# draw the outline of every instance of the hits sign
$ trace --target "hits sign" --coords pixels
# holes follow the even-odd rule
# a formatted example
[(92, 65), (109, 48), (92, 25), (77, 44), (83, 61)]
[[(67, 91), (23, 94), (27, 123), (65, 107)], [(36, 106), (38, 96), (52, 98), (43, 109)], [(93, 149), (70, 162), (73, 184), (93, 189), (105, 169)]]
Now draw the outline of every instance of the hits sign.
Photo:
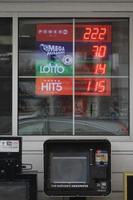
[(46, 96), (53, 95), (72, 95), (72, 79), (70, 78), (50, 78), (46, 77), (48, 78), (37, 78), (36, 81), (36, 92), (35, 90), (36, 95), (48, 95)]

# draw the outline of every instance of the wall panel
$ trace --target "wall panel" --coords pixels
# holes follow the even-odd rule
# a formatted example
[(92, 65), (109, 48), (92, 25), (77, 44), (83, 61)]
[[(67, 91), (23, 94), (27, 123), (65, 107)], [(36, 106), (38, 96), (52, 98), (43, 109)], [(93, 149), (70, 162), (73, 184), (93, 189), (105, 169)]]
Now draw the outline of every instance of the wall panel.
[[(106, 197), (98, 197), (100, 198), (94, 197), (88, 197), (87, 200), (123, 200), (123, 193), (119, 192), (115, 193), (113, 193), (110, 195)], [(47, 197), (43, 192), (39, 192), (38, 195), (38, 199), (41, 200), (68, 200), (68, 198), (63, 198), (63, 199), (58, 197), (54, 198), (56, 197), (51, 198)]]
[(98, 0), (94, 2), (95, 1), (83, 1), (85, 2), (77, 1), (54, 1), (45, 1), (41, 2), (35, 1), (32, 3), (33, 2), (21, 1), (8, 1), (6, 4), (4, 0), (2, 1), (0, 1), (0, 12), (24, 12), (45, 12), (44, 15), (50, 13), (51, 11), (51, 15), (54, 12), (58, 14), (60, 13), (64, 13), (64, 12), (68, 13), (72, 12), (73, 13), (75, 12), (82, 13), (91, 11), (96, 12), (116, 12), (114, 11), (123, 12), (128, 11), (132, 12), (133, 1), (116, 1), (113, 6), (113, 2), (116, 0), (111, 1), (107, 1), (103, 0), (103, 1)]
[(34, 154), (36, 153), (31, 153), (29, 154), (23, 154), (22, 158), (22, 162), (25, 164), (32, 164), (32, 168), (33, 170), (37, 170), (39, 172), (43, 172), (43, 155), (38, 153)]
[[(131, 140), (126, 142), (120, 141), (122, 142), (115, 141), (111, 141), (110, 139), (111, 143), (112, 153), (116, 153), (114, 154), (121, 153), (125, 154), (128, 153), (133, 153), (133, 142)], [(34, 141), (36, 140), (23, 140), (23, 152), (42, 152), (43, 150), (43, 144), (46, 139), (41, 139), (43, 140)], [(55, 138), (57, 139), (57, 137), (52, 137), (52, 139), (56, 139)], [(81, 138), (83, 139), (87, 139), (86, 136), (85, 138)]]

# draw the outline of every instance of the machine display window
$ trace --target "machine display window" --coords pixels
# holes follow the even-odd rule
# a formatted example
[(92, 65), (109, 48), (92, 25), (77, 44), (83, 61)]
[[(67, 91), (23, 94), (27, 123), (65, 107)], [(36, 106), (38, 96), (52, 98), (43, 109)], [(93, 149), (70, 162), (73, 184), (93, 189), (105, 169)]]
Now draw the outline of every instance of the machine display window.
[(19, 109), (19, 135), (110, 135), (125, 136), (129, 135), (129, 110), (128, 106), (129, 100), (129, 18), (86, 18), (66, 19), (20, 18), (19, 21)]
[(12, 126), (12, 19), (10, 18), (1, 18), (0, 21), (0, 27), (2, 27), (0, 30), (0, 90), (1, 94), (0, 101), (0, 134), (3, 135), (9, 135), (11, 134)]
[(88, 168), (87, 170), (88, 164), (87, 166), (88, 162), (87, 157), (75, 156), (76, 157), (70, 156), (63, 156), (65, 157), (58, 156), (54, 156), (50, 158), (52, 159), (51, 160), (50, 165), (51, 166), (50, 171), (50, 180), (51, 184), (58, 184), (65, 183), (63, 184), (74, 183), (86, 183), (88, 180)]

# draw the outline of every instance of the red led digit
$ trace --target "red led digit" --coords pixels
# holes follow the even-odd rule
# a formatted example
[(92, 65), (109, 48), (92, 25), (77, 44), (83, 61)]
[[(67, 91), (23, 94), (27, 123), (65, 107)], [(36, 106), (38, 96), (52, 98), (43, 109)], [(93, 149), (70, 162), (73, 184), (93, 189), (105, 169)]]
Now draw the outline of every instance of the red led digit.
[(85, 29), (86, 31), (83, 36), (83, 37), (85, 40), (89, 40), (90, 39), (91, 31), (92, 31), (91, 28), (87, 27)]
[(92, 54), (96, 57), (102, 58), (106, 56), (107, 48), (107, 46), (106, 45), (102, 45), (98, 46), (99, 45), (96, 45), (92, 46), (92, 52), (95, 54)]
[(98, 87), (97, 92), (101, 93), (105, 92), (106, 83), (105, 80), (101, 80), (98, 82), (97, 80), (98, 84)]
[(107, 33), (107, 29), (105, 28), (101, 28), (99, 34), (98, 39), (100, 40), (104, 40)]
[(95, 81), (94, 90), (94, 92), (98, 92), (99, 86), (99, 81)]
[(96, 64), (96, 65), (95, 69), (94, 74), (98, 75), (99, 74), (104, 75), (106, 73), (106, 69), (107, 65), (103, 63), (99, 63), (101, 64)]
[(95, 57), (99, 57), (99, 46), (95, 45), (96, 46), (92, 46), (92, 50), (93, 54)]
[(87, 89), (88, 93), (91, 89), (91, 80), (88, 81)]
[(87, 92), (90, 92), (103, 93), (105, 92), (106, 85), (106, 81), (104, 80), (99, 80), (95, 79), (97, 80), (94, 79), (93, 80), (89, 80), (88, 83), (87, 88)]
[(89, 39), (93, 40), (97, 40), (99, 33), (99, 28), (93, 28), (93, 33), (92, 31), (91, 38)]

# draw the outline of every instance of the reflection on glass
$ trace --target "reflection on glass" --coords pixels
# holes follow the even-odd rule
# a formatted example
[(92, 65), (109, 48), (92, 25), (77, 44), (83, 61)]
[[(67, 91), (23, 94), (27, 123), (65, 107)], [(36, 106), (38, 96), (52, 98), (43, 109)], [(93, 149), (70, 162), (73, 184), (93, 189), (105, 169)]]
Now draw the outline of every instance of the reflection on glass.
[(27, 19), (20, 19), (19, 28), (19, 135), (50, 135), (54, 134), (59, 135), (63, 134), (72, 135), (72, 86), (73, 64), (73, 31), (72, 20), (61, 20)]
[(0, 134), (5, 134), (3, 135), (11, 134), (12, 124), (12, 20), (9, 18), (1, 18), (0, 21), (0, 27), (2, 27), (0, 30), (0, 89), (1, 93), (0, 102)]

